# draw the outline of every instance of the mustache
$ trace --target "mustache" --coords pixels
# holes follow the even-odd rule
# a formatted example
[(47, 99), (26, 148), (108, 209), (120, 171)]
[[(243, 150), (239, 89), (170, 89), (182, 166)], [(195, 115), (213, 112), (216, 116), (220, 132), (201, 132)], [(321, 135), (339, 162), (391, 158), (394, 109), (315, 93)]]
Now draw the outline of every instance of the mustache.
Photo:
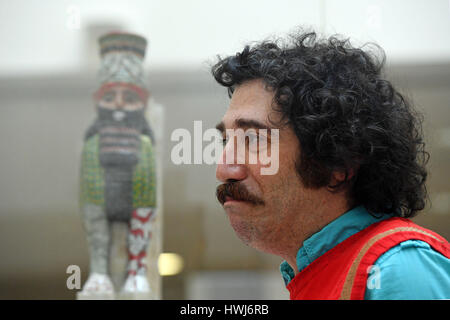
[(249, 192), (245, 185), (238, 181), (234, 182), (230, 182), (223, 184), (219, 185), (216, 189), (216, 197), (222, 205), (226, 202), (226, 198), (229, 197), (234, 200), (243, 201), (249, 202), (255, 205), (263, 205), (265, 204), (263, 200), (253, 194)]

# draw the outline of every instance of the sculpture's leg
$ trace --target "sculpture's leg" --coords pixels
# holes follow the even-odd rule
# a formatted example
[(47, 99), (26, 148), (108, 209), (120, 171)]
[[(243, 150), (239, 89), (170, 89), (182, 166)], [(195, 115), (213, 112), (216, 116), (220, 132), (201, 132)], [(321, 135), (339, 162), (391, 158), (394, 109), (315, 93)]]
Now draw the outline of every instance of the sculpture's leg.
[(130, 226), (128, 234), (128, 248), (129, 260), (127, 270), (128, 275), (125, 283), (123, 289), (124, 292), (141, 292), (143, 293), (152, 292), (148, 282), (146, 272), (146, 255), (148, 246), (151, 236), (151, 219), (155, 209), (153, 208), (139, 208), (134, 210), (130, 221)]
[(84, 217), (84, 223), (87, 235), (90, 258), (90, 275), (83, 288), (82, 293), (85, 294), (114, 294), (114, 286), (108, 274), (108, 264), (110, 240), (110, 230), (108, 221), (105, 213), (101, 206), (90, 204), (86, 204), (83, 209)]

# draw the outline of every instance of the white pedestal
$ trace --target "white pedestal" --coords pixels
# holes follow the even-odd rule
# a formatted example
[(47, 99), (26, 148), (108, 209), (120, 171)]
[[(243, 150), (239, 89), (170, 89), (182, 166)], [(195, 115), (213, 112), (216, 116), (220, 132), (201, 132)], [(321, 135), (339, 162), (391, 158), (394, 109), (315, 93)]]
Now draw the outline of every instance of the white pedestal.
[(92, 294), (94, 293), (85, 293), (81, 291), (79, 292), (77, 292), (76, 300), (114, 300), (116, 299), (115, 294), (98, 293)]

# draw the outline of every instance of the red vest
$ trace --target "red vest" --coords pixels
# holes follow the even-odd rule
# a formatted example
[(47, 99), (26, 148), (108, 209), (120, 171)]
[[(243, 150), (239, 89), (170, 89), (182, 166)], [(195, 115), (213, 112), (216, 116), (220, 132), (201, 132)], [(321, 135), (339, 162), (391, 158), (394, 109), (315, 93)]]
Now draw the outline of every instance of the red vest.
[(450, 259), (450, 244), (442, 237), (430, 230), (423, 228), (404, 218), (393, 217), (374, 224), (348, 238), (315, 260), (292, 279), (287, 288), (290, 292), (290, 300), (305, 299), (331, 300), (344, 299), (364, 299), (369, 267), (384, 253), (393, 247), (406, 240), (421, 240), (427, 243), (435, 250)]

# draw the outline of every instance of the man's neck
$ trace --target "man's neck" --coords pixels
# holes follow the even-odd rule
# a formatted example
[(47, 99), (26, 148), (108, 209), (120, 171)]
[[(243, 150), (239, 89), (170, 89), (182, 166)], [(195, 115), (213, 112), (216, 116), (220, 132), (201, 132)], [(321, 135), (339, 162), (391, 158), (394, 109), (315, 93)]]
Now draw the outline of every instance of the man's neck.
[(299, 233), (292, 232), (292, 234), (296, 234), (295, 240), (291, 239), (288, 252), (285, 256), (282, 256), (294, 271), (295, 275), (299, 273), (297, 263), (297, 255), (299, 250), (303, 245), (304, 241), (333, 221), (344, 214), (351, 209), (347, 201), (338, 201), (334, 202), (329, 202), (320, 206), (318, 209), (303, 215), (299, 215), (300, 221), (291, 225), (294, 229), (300, 227), (302, 229)]

